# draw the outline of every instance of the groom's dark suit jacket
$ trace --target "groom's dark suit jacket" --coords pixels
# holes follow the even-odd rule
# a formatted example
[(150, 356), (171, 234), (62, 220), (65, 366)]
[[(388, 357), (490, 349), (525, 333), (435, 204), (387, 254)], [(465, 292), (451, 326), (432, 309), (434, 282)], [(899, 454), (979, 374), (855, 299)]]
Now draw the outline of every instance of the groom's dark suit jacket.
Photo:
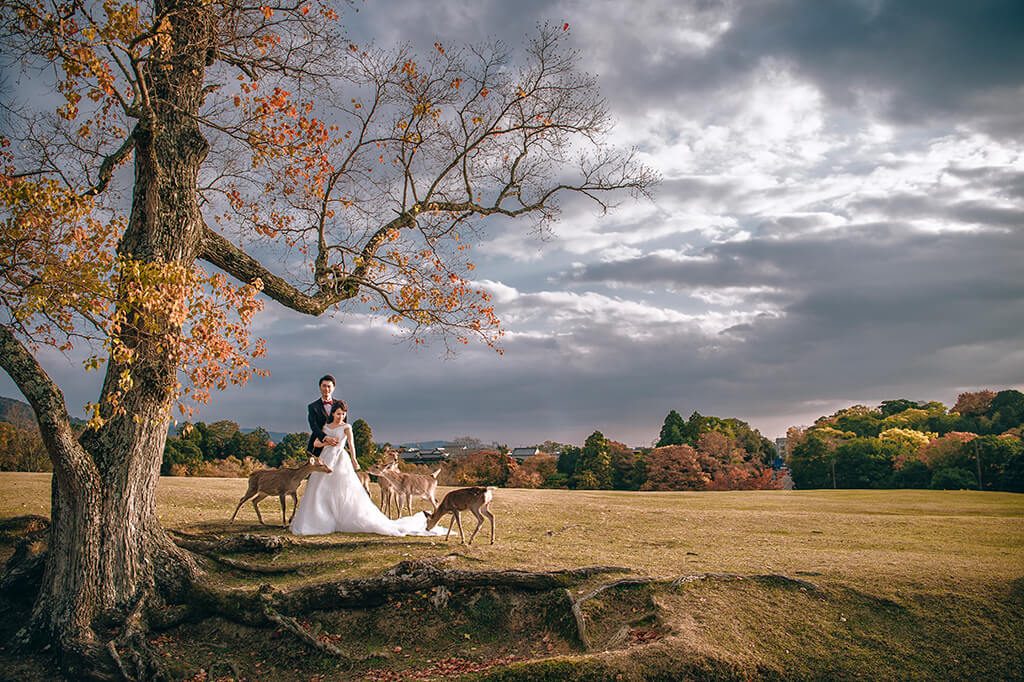
[[(319, 398), (308, 405), (308, 422), (311, 430), (311, 434), (307, 446), (307, 451), (314, 456), (319, 456), (323, 448), (314, 448), (314, 439), (323, 439), (325, 436), (323, 429), (329, 418), (324, 409), (324, 402)], [(343, 402), (337, 399), (333, 399), (332, 405)]]

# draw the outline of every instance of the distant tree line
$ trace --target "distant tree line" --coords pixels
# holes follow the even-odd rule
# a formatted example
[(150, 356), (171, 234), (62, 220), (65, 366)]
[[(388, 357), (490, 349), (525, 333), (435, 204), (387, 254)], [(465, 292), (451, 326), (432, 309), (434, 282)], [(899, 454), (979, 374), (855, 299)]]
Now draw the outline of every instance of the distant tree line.
[[(961, 393), (952, 409), (936, 401), (888, 400), (875, 407), (855, 405), (818, 419), (810, 428), (791, 428), (787, 434), (787, 462), (796, 488), (899, 488), (974, 489), (1024, 492), (1024, 394), (1017, 390), (985, 391)], [(441, 482), (447, 485), (494, 485), (511, 487), (634, 490), (707, 490), (779, 488), (779, 477), (771, 466), (776, 457), (775, 444), (740, 419), (705, 416), (695, 411), (685, 420), (674, 409), (666, 416), (654, 448), (632, 448), (594, 431), (581, 446), (548, 441), (536, 445), (542, 453), (517, 464), (506, 446), (466, 437), (457, 440), (469, 453), (455, 456), (444, 465)], [(263, 428), (244, 433), (234, 421), (182, 423), (166, 441), (162, 469), (164, 475), (244, 476), (259, 468), (292, 465), (306, 458), (307, 432), (290, 433), (276, 443)], [(19, 401), (5, 400), (0, 428), (0, 471), (47, 471), (51, 468), (33, 421), (18, 417)], [(361, 419), (352, 423), (359, 464), (367, 468), (378, 460), (384, 447), (374, 442), (371, 426)]]
[(904, 488), (973, 489), (1024, 492), (1024, 394), (1017, 390), (983, 391), (961, 393), (955, 405), (949, 409), (940, 402), (917, 402), (905, 399), (883, 401), (877, 408), (855, 405), (819, 419), (808, 429), (791, 428), (787, 435), (788, 462), (797, 488)]
[[(169, 436), (165, 445), (161, 473), (165, 475), (188, 476), (239, 477), (261, 468), (295, 465), (307, 458), (308, 432), (288, 433), (276, 444), (265, 429), (259, 428), (249, 432), (242, 432), (235, 421), (223, 420), (208, 424), (201, 422), (181, 424), (176, 430), (176, 435)], [(353, 437), (360, 466), (369, 466), (377, 459), (377, 446), (372, 439), (372, 428), (362, 419), (353, 422)]]
[(700, 490), (767, 489), (780, 487), (781, 482), (770, 466), (776, 454), (774, 444), (741, 420), (733, 418), (706, 417), (695, 412), (685, 421), (674, 409), (667, 416), (656, 446), (652, 448), (633, 448), (608, 438), (596, 430), (580, 446), (547, 441), (536, 446), (543, 454), (531, 456), (519, 464), (506, 454), (493, 450), (479, 451), (455, 463), (447, 476), (442, 475), (442, 481), (452, 485), (500, 485), (512, 487), (629, 490)]
[[(452, 459), (444, 464), (440, 480), (445, 485), (494, 485), (507, 487), (636, 490), (711, 490), (769, 488), (778, 487), (778, 480), (769, 466), (775, 455), (774, 444), (740, 419), (705, 416), (695, 412), (686, 421), (674, 410), (667, 415), (655, 447), (634, 449), (594, 431), (581, 446), (546, 440), (536, 446), (543, 454), (531, 456), (520, 464), (509, 455), (509, 447), (496, 443), (487, 444), (469, 436), (456, 439)], [(243, 432), (235, 421), (181, 423), (167, 439), (160, 473), (175, 476), (243, 477), (260, 468), (295, 465), (307, 457), (308, 432), (289, 433), (276, 443), (264, 428)], [(48, 470), (49, 466), (36, 429), (0, 423), (0, 470)], [(358, 460), (364, 469), (376, 463), (386, 445), (375, 444), (370, 424), (361, 419), (352, 424)], [(402, 463), (403, 471), (437, 468)]]

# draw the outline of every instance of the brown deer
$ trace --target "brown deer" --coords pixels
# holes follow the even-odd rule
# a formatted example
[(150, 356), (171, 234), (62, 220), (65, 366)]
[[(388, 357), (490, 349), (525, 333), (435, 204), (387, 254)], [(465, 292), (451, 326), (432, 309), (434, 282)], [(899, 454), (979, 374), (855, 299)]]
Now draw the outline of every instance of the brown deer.
[(366, 492), (368, 496), (372, 496), (370, 493), (370, 483), (371, 481), (369, 473), (361, 469), (355, 472), (362, 486)]
[(421, 498), (430, 502), (435, 512), (438, 505), (436, 498), (437, 480), (442, 469), (439, 468), (429, 475), (405, 473), (395, 470), (389, 470), (385, 469), (382, 473), (382, 479), (387, 479), (394, 488), (398, 498), (398, 513), (400, 517), (403, 505), (407, 507), (409, 514), (412, 515), (412, 502), (414, 498)]
[(296, 491), (301, 482), (314, 472), (329, 474), (333, 471), (321, 462), (318, 457), (310, 457), (308, 462), (296, 468), (288, 468), (284, 467), (257, 471), (250, 475), (248, 481), (248, 489), (238, 504), (231, 518), (232, 524), (243, 503), (252, 498), (252, 502), (257, 514), (260, 524), (265, 525), (259, 510), (258, 503), (268, 496), (273, 495), (279, 496), (282, 512), (282, 520), (285, 527), (291, 523), (291, 517), (285, 522), (286, 506), (285, 495), (291, 495), (293, 502), (292, 518), (294, 516), (298, 500)]
[(398, 454), (394, 451), (392, 460), (386, 464), (378, 464), (368, 469), (368, 474), (376, 477), (381, 490), (381, 502), (380, 507), (383, 513), (390, 518), (392, 506), (397, 507), (398, 501), (398, 493), (396, 489), (396, 479), (385, 475), (384, 471), (394, 474), (400, 473), (398, 466)]
[[(451, 513), (459, 529), (462, 544), (466, 544), (460, 517), (462, 511), (469, 510), (475, 515), (478, 521), (478, 525), (471, 535), (468, 544), (471, 544), (482, 525), (485, 516), (490, 520), (490, 544), (494, 544), (495, 532), (494, 515), (489, 511), (489, 506), (493, 498), (494, 487), (470, 487), (451, 491), (447, 493), (440, 504), (433, 513), (424, 512), (427, 518), (426, 530), (432, 530), (445, 514)], [(445, 538), (447, 543), (451, 530), (450, 525)]]

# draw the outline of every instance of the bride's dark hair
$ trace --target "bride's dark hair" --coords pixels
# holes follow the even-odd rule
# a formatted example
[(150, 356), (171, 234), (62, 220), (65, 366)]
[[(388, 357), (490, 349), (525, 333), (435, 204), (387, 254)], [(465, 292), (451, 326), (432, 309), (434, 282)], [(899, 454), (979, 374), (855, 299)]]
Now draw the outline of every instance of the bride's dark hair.
[[(334, 405), (331, 410), (330, 414), (332, 422), (336, 412), (341, 411), (348, 412), (348, 408), (347, 403), (343, 400), (336, 400)], [(343, 423), (347, 423), (347, 414), (343, 419)]]

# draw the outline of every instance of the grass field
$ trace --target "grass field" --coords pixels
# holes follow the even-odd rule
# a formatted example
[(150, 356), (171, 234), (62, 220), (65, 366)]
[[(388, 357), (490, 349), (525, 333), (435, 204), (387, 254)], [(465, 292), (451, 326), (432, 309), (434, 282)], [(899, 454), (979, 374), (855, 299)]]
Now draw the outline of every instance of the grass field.
[[(403, 627), (366, 621), (320, 622), (319, 627), (374, 633), (367, 647), (403, 646), (403, 652), (345, 673), (315, 656), (283, 655), (280, 643), (261, 663), (250, 655), (233, 652), (245, 679), (382, 679), (443, 676), (436, 659), (446, 655), (462, 661), (523, 660), (518, 664), (493, 666), (477, 675), (498, 679), (677, 679), (685, 675), (712, 678), (1024, 679), (1024, 496), (998, 493), (919, 491), (788, 491), (656, 493), (502, 489), (496, 494), (497, 543), (486, 545), (485, 529), (470, 549), (432, 539), (336, 535), (284, 550), (274, 564), (302, 566), (295, 574), (254, 577), (238, 571), (213, 570), (216, 582), (242, 588), (266, 581), (285, 589), (326, 580), (374, 575), (402, 560), (440, 557), (458, 548), (455, 564), (475, 568), (553, 569), (594, 565), (626, 566), (634, 576), (702, 576), (687, 582), (617, 587), (588, 602), (586, 614), (596, 641), (589, 653), (538, 623), (506, 618), (485, 633), (471, 613), (446, 616), (471, 632), (446, 633), (446, 622), (435, 614), (402, 612)], [(203, 534), (282, 531), (257, 525), (251, 506), (243, 507), (234, 526), (226, 523), (245, 486), (245, 480), (163, 478), (158, 491), (159, 515), (167, 527)], [(48, 514), (49, 475), (1, 473), (0, 519), (27, 514)], [(161, 643), (176, 657), (199, 664), (232, 648), (231, 637), (250, 642), (267, 635), (251, 632), (217, 635), (208, 623), (168, 635)], [(281, 519), (276, 499), (261, 505), (265, 520)], [(518, 602), (501, 608), (517, 613), (531, 611)]]

